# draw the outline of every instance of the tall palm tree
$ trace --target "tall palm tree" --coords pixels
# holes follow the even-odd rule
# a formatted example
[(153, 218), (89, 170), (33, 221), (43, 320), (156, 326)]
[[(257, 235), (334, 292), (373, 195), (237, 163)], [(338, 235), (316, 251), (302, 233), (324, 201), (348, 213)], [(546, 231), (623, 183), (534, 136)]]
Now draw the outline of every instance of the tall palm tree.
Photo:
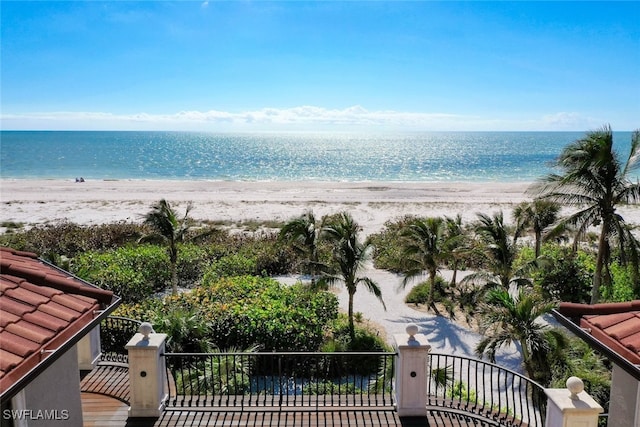
[(467, 242), (467, 236), (462, 224), (462, 216), (458, 213), (454, 218), (445, 216), (446, 228), (447, 229), (446, 233), (445, 250), (448, 251), (450, 264), (453, 271), (450, 285), (455, 287), (457, 283), (457, 275), (459, 263), (466, 253), (468, 249), (466, 246)]
[(506, 290), (513, 284), (517, 286), (530, 285), (531, 281), (525, 274), (529, 265), (516, 269), (514, 264), (517, 256), (517, 238), (516, 234), (511, 240), (501, 211), (491, 217), (485, 214), (477, 214), (478, 222), (474, 230), (480, 239), (481, 251), (485, 266), (483, 270), (470, 274), (464, 278), (463, 282), (483, 285), (486, 289), (495, 288)]
[(305, 268), (305, 272), (311, 275), (311, 286), (314, 287), (319, 270), (318, 246), (322, 224), (317, 221), (313, 212), (309, 210), (299, 217), (293, 219), (285, 224), (281, 230), (279, 236), (280, 240), (285, 240), (291, 242), (296, 250), (307, 257)]
[(142, 237), (139, 241), (146, 242), (161, 242), (167, 245), (170, 260), (171, 276), (172, 293), (177, 295), (177, 290), (178, 280), (177, 275), (178, 243), (183, 241), (189, 228), (189, 220), (188, 216), (192, 207), (191, 203), (188, 204), (183, 218), (179, 219), (177, 214), (168, 201), (162, 199), (152, 206), (150, 211), (145, 216), (144, 223), (153, 229), (154, 233)]
[(348, 212), (342, 212), (327, 222), (322, 229), (322, 236), (333, 244), (333, 261), (334, 265), (330, 270), (323, 273), (322, 281), (329, 285), (333, 285), (338, 282), (343, 282), (348, 292), (348, 309), (349, 331), (351, 339), (355, 341), (355, 331), (353, 306), (354, 298), (358, 285), (362, 284), (378, 298), (386, 310), (379, 285), (370, 278), (358, 276), (371, 257), (372, 247), (369, 243), (361, 243), (357, 237), (361, 229)]
[(513, 212), (513, 216), (516, 223), (516, 234), (518, 237), (524, 232), (528, 230), (533, 230), (535, 237), (535, 255), (536, 259), (540, 256), (542, 240), (542, 234), (546, 228), (552, 225), (557, 221), (560, 210), (560, 205), (553, 201), (549, 200), (534, 199), (532, 202), (523, 202), (517, 205)]
[(554, 303), (544, 301), (535, 293), (528, 289), (520, 288), (516, 296), (503, 289), (493, 289), (487, 295), (486, 301), (481, 307), (482, 326), (487, 327), (485, 337), (477, 344), (476, 353), (480, 356), (487, 356), (494, 364), (497, 350), (501, 347), (516, 343), (521, 353), (525, 369), (529, 377), (537, 381), (546, 382), (550, 380), (548, 367), (544, 366), (548, 355), (552, 353), (558, 354), (566, 344), (566, 337), (559, 331), (539, 321), (539, 317), (549, 312), (556, 307)]
[(416, 219), (410, 223), (402, 234), (404, 238), (403, 245), (403, 254), (405, 258), (406, 267), (405, 276), (402, 282), (402, 286), (405, 287), (409, 281), (417, 277), (421, 277), (426, 270), (430, 283), (428, 298), (426, 303), (428, 307), (432, 307), (434, 303), (434, 294), (438, 270), (448, 256), (448, 252), (445, 250), (446, 230), (446, 223), (444, 219), (439, 217), (430, 217), (422, 219)]
[[(640, 198), (640, 182), (633, 183), (630, 179), (630, 174), (640, 166), (640, 156), (638, 150), (640, 143), (640, 129), (632, 133), (630, 153), (624, 163), (613, 149), (613, 134), (609, 125), (598, 130), (589, 132), (584, 137), (566, 146), (554, 163), (563, 173), (552, 173), (541, 180), (529, 190), (541, 198), (577, 207), (578, 211), (559, 222), (561, 226), (566, 224), (577, 227), (576, 239), (585, 234), (589, 227), (600, 225), (600, 232), (594, 277), (591, 302), (595, 304), (599, 300), (601, 284), (610, 285), (611, 278), (607, 272), (611, 259), (611, 243), (613, 236), (621, 237), (625, 232), (624, 218), (615, 210), (620, 204), (637, 203)], [(620, 250), (624, 251), (624, 245), (620, 245)]]
[(626, 233), (622, 235), (624, 237), (620, 243), (622, 245), (626, 245), (626, 249), (621, 253), (623, 254), (622, 261), (623, 264), (630, 264), (632, 267), (632, 277), (634, 294), (636, 298), (640, 298), (640, 268), (637, 267), (640, 265), (640, 241), (632, 232), (638, 227), (634, 226), (628, 225), (625, 228)]

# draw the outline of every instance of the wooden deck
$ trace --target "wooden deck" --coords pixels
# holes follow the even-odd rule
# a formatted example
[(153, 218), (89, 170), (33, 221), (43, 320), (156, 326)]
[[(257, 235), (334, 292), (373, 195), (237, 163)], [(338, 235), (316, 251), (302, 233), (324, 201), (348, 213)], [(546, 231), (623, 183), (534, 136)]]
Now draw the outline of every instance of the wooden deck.
[(464, 415), (437, 410), (430, 411), (427, 417), (398, 417), (397, 412), (391, 408), (377, 409), (344, 408), (330, 409), (301, 408), (293, 410), (288, 408), (258, 409), (222, 408), (182, 409), (167, 409), (159, 419), (134, 418), (128, 419), (128, 401), (129, 397), (128, 374), (126, 367), (117, 367), (105, 365), (85, 375), (81, 381), (84, 427), (176, 427), (180, 426), (203, 427), (231, 427), (242, 426), (265, 427), (337, 427), (342, 426), (383, 427), (467, 427), (493, 426), (493, 423), (482, 422)]
[(166, 410), (159, 419), (148, 419), (144, 418), (128, 419), (128, 406), (119, 400), (103, 395), (84, 392), (82, 396), (84, 427), (179, 427), (183, 426), (200, 427), (238, 427), (242, 426), (265, 427), (339, 427), (343, 426), (384, 427), (467, 427), (491, 426), (468, 418), (445, 412), (431, 412), (428, 417), (398, 417), (396, 411), (361, 411), (357, 410), (325, 411), (227, 411), (185, 410)]

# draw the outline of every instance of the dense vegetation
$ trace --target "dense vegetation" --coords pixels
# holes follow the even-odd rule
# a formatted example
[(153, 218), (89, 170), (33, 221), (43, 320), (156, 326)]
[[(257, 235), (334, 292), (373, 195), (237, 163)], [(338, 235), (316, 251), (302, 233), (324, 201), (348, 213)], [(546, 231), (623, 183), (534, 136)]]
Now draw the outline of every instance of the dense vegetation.
[[(157, 330), (169, 333), (172, 351), (210, 351), (216, 348), (257, 348), (261, 350), (331, 351), (384, 349), (385, 345), (376, 332), (363, 327), (352, 307), (357, 288), (366, 288), (384, 303), (378, 284), (364, 275), (363, 265), (372, 257), (376, 267), (404, 274), (404, 285), (413, 287), (406, 300), (440, 314), (474, 320), (484, 337), (476, 352), (492, 360), (500, 347), (516, 341), (527, 375), (545, 384), (558, 384), (571, 373), (587, 379), (590, 391), (606, 401), (607, 365), (592, 351), (537, 320), (561, 302), (620, 301), (640, 298), (640, 245), (633, 231), (614, 208), (624, 203), (636, 203), (640, 197), (640, 185), (631, 183), (626, 175), (637, 166), (640, 132), (634, 132), (631, 153), (624, 163), (612, 151), (610, 128), (603, 128), (568, 146), (557, 161), (562, 173), (543, 178), (532, 190), (533, 200), (516, 206), (511, 222), (500, 212), (478, 214), (477, 220), (464, 225), (460, 217), (404, 217), (387, 222), (382, 231), (363, 239), (360, 227), (347, 211), (318, 219), (310, 211), (288, 222), (256, 231), (231, 232), (210, 225), (193, 223), (187, 212), (181, 218), (164, 199), (152, 207), (143, 224), (124, 223), (84, 226), (67, 223), (42, 225), (26, 230), (15, 228), (0, 238), (1, 245), (34, 252), (96, 285), (112, 290), (124, 300), (118, 314), (151, 321)], [(308, 274), (310, 285), (283, 286), (269, 277), (294, 273)], [(348, 313), (339, 315), (337, 299), (327, 288), (343, 284), (349, 295)], [(564, 205), (578, 209), (568, 217), (560, 216)], [(445, 268), (453, 272), (447, 281), (439, 273)]]

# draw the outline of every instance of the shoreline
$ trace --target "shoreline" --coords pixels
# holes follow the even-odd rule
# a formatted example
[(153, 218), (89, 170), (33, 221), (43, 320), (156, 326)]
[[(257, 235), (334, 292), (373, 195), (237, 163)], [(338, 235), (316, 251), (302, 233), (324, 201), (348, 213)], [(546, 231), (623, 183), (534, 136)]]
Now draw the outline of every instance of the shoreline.
[[(189, 217), (196, 220), (228, 223), (251, 222), (287, 221), (311, 209), (318, 217), (347, 210), (363, 228), (364, 235), (380, 231), (386, 222), (408, 215), (431, 216), (461, 216), (464, 222), (475, 221), (477, 213), (492, 214), (502, 210), (506, 222), (512, 222), (511, 212), (519, 202), (532, 200), (525, 192), (532, 182), (429, 182), (396, 182), (390, 181), (353, 182), (301, 181), (209, 181), (187, 180), (88, 180), (77, 184), (74, 180), (48, 179), (0, 179), (0, 199), (2, 203), (0, 222), (23, 223), (27, 226), (55, 222), (68, 221), (84, 225), (123, 221), (141, 222), (151, 205), (164, 198), (182, 215), (189, 201), (194, 205)], [(630, 206), (619, 209), (628, 223), (640, 223), (640, 208)]]
[(0, 221), (22, 223), (32, 225), (65, 220), (85, 225), (120, 221), (140, 221), (151, 205), (163, 198), (169, 201), (179, 214), (183, 212), (188, 202), (193, 202), (193, 208), (189, 216), (197, 220), (230, 222), (255, 221), (287, 221), (310, 209), (318, 216), (348, 210), (362, 227), (365, 234), (380, 231), (386, 222), (407, 215), (440, 216), (461, 214), (464, 220), (473, 220), (476, 212), (492, 212), (502, 209), (506, 215), (516, 204), (529, 198), (523, 193), (531, 183), (478, 183), (458, 182), (454, 183), (346, 182), (304, 181), (280, 181), (258, 182), (247, 181), (133, 180), (99, 181), (89, 180), (79, 183), (69, 180), (25, 179), (14, 180), (1, 179), (0, 184), (0, 198), (2, 202)]

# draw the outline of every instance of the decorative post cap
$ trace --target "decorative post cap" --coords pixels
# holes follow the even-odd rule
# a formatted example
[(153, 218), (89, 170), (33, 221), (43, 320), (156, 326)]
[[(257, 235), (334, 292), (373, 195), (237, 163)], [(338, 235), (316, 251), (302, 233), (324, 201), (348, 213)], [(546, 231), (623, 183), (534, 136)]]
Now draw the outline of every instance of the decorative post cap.
[(415, 335), (418, 333), (419, 329), (418, 325), (414, 324), (415, 323), (411, 323), (406, 326), (406, 332), (409, 336), (409, 341), (416, 341)]
[(573, 400), (579, 400), (578, 394), (584, 391), (584, 384), (582, 380), (577, 377), (573, 376), (568, 378), (566, 382), (566, 386), (570, 393), (570, 398)]
[(141, 333), (144, 337), (143, 339), (147, 341), (149, 340), (149, 336), (151, 333), (155, 333), (152, 326), (149, 322), (143, 322), (139, 327), (139, 333)]

